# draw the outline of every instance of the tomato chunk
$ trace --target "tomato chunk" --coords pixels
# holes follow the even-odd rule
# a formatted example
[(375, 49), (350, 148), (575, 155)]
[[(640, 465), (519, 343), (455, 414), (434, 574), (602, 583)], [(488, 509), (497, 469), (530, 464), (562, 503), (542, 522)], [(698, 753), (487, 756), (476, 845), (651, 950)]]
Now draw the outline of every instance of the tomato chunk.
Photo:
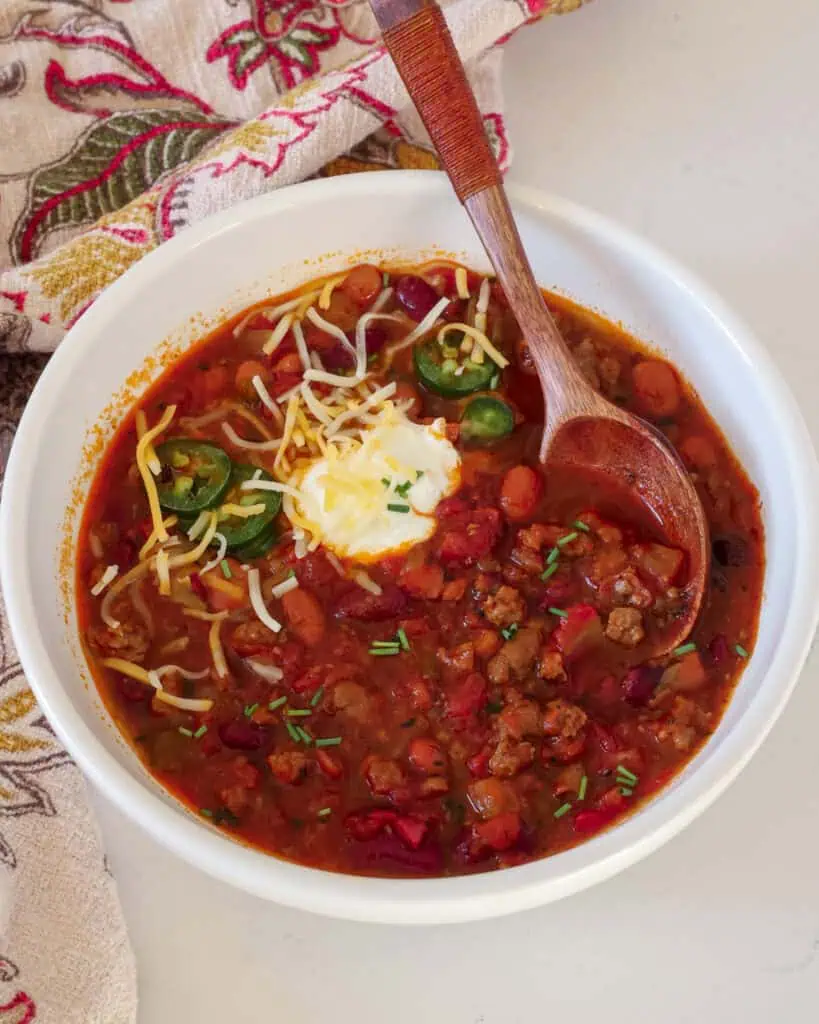
[(580, 654), (601, 642), (604, 636), (602, 622), (595, 608), (588, 604), (575, 604), (566, 609), (566, 616), (561, 618), (554, 635), (555, 645), (565, 658), (574, 657)]

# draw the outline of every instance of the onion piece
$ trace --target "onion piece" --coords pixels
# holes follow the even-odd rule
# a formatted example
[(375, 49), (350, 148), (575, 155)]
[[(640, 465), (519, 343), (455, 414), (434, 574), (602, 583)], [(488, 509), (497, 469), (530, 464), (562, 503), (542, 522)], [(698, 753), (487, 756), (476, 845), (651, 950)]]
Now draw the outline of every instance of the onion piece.
[(95, 597), (99, 596), (116, 578), (119, 573), (119, 565), (108, 565), (100, 578), (94, 586), (90, 590), (91, 595)]
[(282, 669), (277, 666), (268, 664), (250, 659), (245, 659), (245, 664), (254, 672), (267, 681), (272, 683), (279, 682), (284, 676)]
[(299, 587), (299, 582), (295, 575), (287, 578), (272, 588), (271, 594), (274, 599), (279, 599), (291, 591)]

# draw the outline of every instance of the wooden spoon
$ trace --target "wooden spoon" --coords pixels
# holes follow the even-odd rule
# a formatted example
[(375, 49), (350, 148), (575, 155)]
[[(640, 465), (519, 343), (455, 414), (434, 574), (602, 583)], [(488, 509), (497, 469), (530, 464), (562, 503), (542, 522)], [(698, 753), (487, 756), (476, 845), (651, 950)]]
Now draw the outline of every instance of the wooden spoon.
[(480, 113), (440, 8), (433, 0), (370, 0), (386, 45), (435, 146), (456, 193), (472, 220), (531, 352), (542, 387), (546, 411), (540, 459), (606, 478), (612, 489), (618, 488), (625, 499), (636, 494), (654, 517), (668, 543), (686, 552), (688, 580), (682, 595), (681, 612), (651, 646), (655, 656), (667, 653), (682, 643), (692, 630), (701, 606), (708, 572), (710, 548), (707, 524), (700, 500), (683, 464), (669, 442), (650, 424), (608, 402), (587, 383), (563, 340), (538, 287), (514, 221)]

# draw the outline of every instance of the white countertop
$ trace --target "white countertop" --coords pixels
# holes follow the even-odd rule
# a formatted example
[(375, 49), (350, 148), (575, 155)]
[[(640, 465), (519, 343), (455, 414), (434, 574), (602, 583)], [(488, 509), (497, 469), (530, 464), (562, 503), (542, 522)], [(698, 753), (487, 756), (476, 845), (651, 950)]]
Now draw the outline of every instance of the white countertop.
[[(523, 1024), (543, 1020), (717, 1024), (723, 1021), (813, 1023), (819, 1006), (819, 663), (815, 656), (782, 720), (740, 780), (707, 813), (663, 850), (608, 883), (550, 907), (498, 922), (407, 931), (329, 921), (261, 902), (211, 880), (162, 850), (101, 799), (95, 797), (109, 858), (118, 880), (140, 971), (141, 1024), (275, 1022), (279, 1024), (418, 1024)], [(819, 291), (819, 52), (819, 7), (814, 0), (598, 0), (584, 11), (522, 31), (509, 45), (506, 70), (510, 124), (517, 155), (512, 177), (591, 205), (646, 235), (704, 276), (768, 343), (819, 438), (819, 354), (813, 310)]]

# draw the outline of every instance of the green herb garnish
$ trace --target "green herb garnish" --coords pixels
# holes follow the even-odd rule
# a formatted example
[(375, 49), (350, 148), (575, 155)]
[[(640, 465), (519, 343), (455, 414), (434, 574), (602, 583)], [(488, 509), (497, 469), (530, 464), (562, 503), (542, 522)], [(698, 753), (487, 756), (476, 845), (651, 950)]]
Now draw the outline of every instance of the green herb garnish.
[(322, 698), (324, 694), (324, 686), (320, 686), (319, 688), (310, 700), (310, 707), (314, 708), (318, 705)]
[(588, 779), (586, 775), (583, 775), (580, 782), (577, 793), (577, 800), (581, 801), (585, 799), (588, 783)]
[(548, 565), (544, 572), (540, 575), (540, 579), (542, 582), (546, 582), (558, 571), (559, 567), (558, 563), (556, 561), (550, 565)]
[(288, 708), (285, 713), (289, 717), (306, 717), (311, 715), (312, 711), (308, 709)]
[(638, 777), (633, 773), (622, 765), (618, 765), (616, 771), (618, 779), (626, 781), (632, 787), (636, 785), (638, 781)]
[(553, 816), (556, 819), (562, 818), (565, 815), (571, 810), (572, 804), (569, 802), (565, 802), (567, 803), (562, 804), (558, 809), (554, 811)]
[(194, 733), (189, 729), (182, 726), (178, 727), (178, 732), (182, 735), (192, 739)]
[(590, 532), (590, 528), (587, 524), (580, 520), (575, 520), (572, 525), (577, 529), (584, 532)]
[(268, 704), (268, 709), (273, 711), (280, 707), (287, 702), (288, 697), (284, 696), (280, 696)]
[(294, 742), (299, 743), (300, 741), (300, 736), (297, 730), (290, 721), (285, 721), (286, 728), (290, 737)]
[(309, 746), (313, 743), (313, 737), (302, 727), (297, 725), (295, 729), (300, 738), (305, 744)]
[(736, 644), (734, 648), (736, 654), (741, 657), (745, 658), (749, 657), (749, 653), (745, 647), (740, 644)]
[(574, 540), (578, 537), (578, 531), (573, 531), (557, 540), (557, 547), (562, 547)]
[(404, 629), (400, 627), (396, 634), (402, 649), (406, 651), (410, 651), (410, 644), (408, 638)]
[(547, 610), (552, 614), (558, 617), (563, 618), (567, 618), (568, 614), (565, 610), (554, 607), (549, 607)]
[(207, 725), (202, 724), (193, 734), (194, 738), (199, 739), (207, 733), (208, 729)]
[(557, 562), (560, 556), (560, 547), (554, 546), (547, 557), (547, 565), (551, 565)]
[(518, 631), (519, 627), (517, 623), (513, 623), (507, 628), (501, 630), (501, 634), (504, 639), (509, 640), (513, 638)]
[(230, 566), (227, 561), (223, 559), (220, 563), (220, 567), (223, 575), (226, 579), (232, 579), (232, 572)]
[(315, 742), (316, 748), (324, 747), (337, 746), (342, 743), (342, 737), (338, 736), (333, 737), (317, 738)]
[(387, 509), (392, 512), (400, 513), (405, 514), (410, 512), (410, 506), (406, 504), (387, 503)]
[(686, 643), (676, 648), (672, 651), (672, 655), (676, 657), (680, 657), (697, 650), (697, 646), (696, 643)]
[(259, 703), (253, 703), (245, 707), (243, 712), (246, 717), (250, 718), (259, 707)]

